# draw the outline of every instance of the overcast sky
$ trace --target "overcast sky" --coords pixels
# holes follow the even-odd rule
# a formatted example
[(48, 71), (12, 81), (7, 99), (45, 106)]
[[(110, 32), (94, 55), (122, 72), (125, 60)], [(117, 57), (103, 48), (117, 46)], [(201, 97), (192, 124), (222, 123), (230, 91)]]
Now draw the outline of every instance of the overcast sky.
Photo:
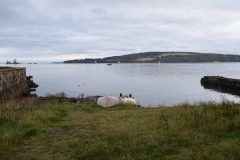
[(19, 62), (24, 61), (62, 61), (71, 59), (86, 58), (101, 58), (111, 56), (129, 54), (150, 51), (185, 51), (230, 54), (240, 54), (240, 0), (168, 0), (0, 0), (0, 62), (4, 62), (16, 58)]

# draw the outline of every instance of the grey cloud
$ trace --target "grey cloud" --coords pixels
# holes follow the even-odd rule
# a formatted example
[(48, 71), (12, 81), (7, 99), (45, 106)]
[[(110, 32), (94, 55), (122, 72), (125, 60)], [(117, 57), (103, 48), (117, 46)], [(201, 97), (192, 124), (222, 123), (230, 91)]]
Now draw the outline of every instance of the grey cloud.
[(212, 52), (238, 54), (239, 47), (237, 47), (240, 37), (240, 32), (238, 31), (240, 14), (238, 10), (239, 2), (235, 0), (228, 1), (206, 0), (197, 1), (185, 0), (175, 0), (171, 1), (159, 0), (133, 0), (129, 1), (125, 0), (120, 1), (108, 0), (95, 0), (91, 1), (83, 0), (52, 0), (48, 1), (44, 0), (39, 1), (35, 0), (22, 0), (21, 2), (16, 0), (0, 0), (0, 61), (4, 62), (7, 59), (15, 58), (28, 59), (32, 58), (45, 59), (44, 56), (50, 59), (55, 57), (59, 59), (64, 60), (71, 58), (92, 57), (100, 57), (128, 54), (147, 51), (171, 51), (175, 50), (180, 51)]

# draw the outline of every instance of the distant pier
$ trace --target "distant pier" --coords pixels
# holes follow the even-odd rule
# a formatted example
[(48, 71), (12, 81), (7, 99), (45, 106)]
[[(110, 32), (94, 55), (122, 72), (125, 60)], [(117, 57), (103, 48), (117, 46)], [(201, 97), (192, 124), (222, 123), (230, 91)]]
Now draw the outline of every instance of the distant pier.
[(240, 96), (240, 79), (226, 78), (227, 77), (217, 76), (204, 76), (201, 80), (201, 84), (204, 88), (208, 89), (212, 89), (220, 92), (233, 94), (236, 95)]

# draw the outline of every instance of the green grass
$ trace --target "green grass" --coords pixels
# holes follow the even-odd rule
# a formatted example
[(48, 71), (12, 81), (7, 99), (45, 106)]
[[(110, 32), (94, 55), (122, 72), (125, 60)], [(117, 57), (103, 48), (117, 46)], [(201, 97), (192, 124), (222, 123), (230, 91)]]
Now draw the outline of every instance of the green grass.
[(105, 159), (208, 159), (239, 159), (240, 155), (240, 105), (224, 101), (218, 104), (213, 102), (206, 103), (202, 102), (192, 105), (187, 103), (169, 107), (147, 108), (120, 104), (112, 108), (103, 108), (94, 103), (87, 103), (76, 105), (63, 100), (52, 99), (42, 102), (36, 98), (12, 101), (0, 105), (0, 159)]

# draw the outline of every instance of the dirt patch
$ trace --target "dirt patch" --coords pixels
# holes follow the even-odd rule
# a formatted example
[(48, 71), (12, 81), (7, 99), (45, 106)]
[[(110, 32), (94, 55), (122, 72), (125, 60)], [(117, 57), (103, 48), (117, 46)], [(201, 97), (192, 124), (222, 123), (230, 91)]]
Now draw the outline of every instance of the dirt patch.
[(167, 54), (163, 54), (158, 57), (174, 56), (181, 56), (192, 55), (194, 54), (184, 53), (165, 53)]
[(157, 59), (155, 58), (141, 58), (139, 59), (135, 60), (137, 61), (149, 61)]

